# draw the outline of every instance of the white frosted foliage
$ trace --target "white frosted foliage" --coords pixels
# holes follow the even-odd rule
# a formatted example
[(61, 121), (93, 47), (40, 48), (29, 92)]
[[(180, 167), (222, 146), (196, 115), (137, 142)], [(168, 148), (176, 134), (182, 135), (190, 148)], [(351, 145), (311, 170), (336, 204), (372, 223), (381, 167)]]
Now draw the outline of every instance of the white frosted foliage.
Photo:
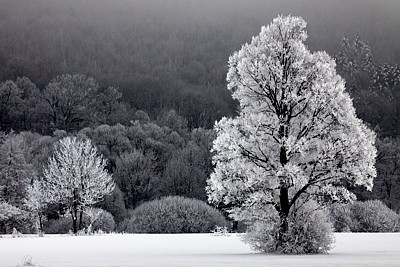
[(224, 118), (215, 125), (217, 137), (213, 144), (215, 170), (208, 181), (207, 191), (211, 202), (236, 207), (231, 210), (233, 217), (240, 217), (248, 207), (271, 205), (279, 211), (281, 205), (279, 195), (282, 188), (287, 189), (289, 194), (288, 199), (290, 208), (301, 196), (327, 194), (335, 201), (351, 200), (355, 198), (342, 184), (362, 185), (371, 190), (376, 172), (374, 165), (376, 154), (374, 132), (368, 129), (356, 115), (351, 99), (345, 90), (345, 84), (342, 78), (337, 74), (335, 61), (325, 52), (310, 52), (304, 43), (308, 35), (305, 30), (306, 24), (302, 18), (290, 16), (286, 17), (277, 17), (269, 26), (261, 28), (261, 33), (229, 58), (229, 69), (227, 77), (228, 87), (234, 97), (240, 104), (240, 114), (233, 118)]
[(82, 211), (87, 207), (92, 205), (102, 200), (104, 196), (112, 193), (115, 186), (112, 177), (106, 170), (106, 161), (97, 153), (97, 149), (93, 146), (90, 140), (80, 140), (74, 137), (67, 137), (62, 139), (58, 142), (58, 146), (54, 154), (49, 160), (48, 166), (44, 171), (44, 181), (43, 185), (46, 197), (49, 202), (63, 203), (72, 210), (71, 215), (76, 217), (76, 211)]

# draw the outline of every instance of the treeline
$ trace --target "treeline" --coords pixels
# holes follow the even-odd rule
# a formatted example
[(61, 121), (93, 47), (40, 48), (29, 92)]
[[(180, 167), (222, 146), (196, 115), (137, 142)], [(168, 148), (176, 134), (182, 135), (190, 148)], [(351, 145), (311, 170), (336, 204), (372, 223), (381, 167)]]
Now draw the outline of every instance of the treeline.
[(6, 131), (32, 131), (42, 133), (52, 133), (56, 130), (64, 130), (68, 132), (75, 132), (85, 127), (107, 123), (112, 124), (129, 122), (128, 118), (133, 115), (129, 107), (121, 102), (121, 94), (118, 89), (113, 87), (101, 88), (93, 78), (78, 74), (65, 74), (55, 78), (44, 88), (40, 90), (26, 77), (18, 78), (14, 81), (10, 80), (0, 83), (0, 128)]
[[(15, 98), (4, 114), (9, 118), (26, 114), (33, 117), (26, 120), (34, 130), (45, 129), (49, 133), (33, 131), (1, 132), (0, 141), (0, 201), (19, 209), (23, 209), (27, 194), (27, 189), (34, 181), (43, 178), (42, 172), (47, 166), (49, 157), (53, 154), (56, 142), (66, 136), (74, 135), (81, 139), (90, 139), (100, 152), (108, 160), (107, 169), (113, 176), (117, 187), (113, 194), (97, 206), (111, 213), (117, 224), (124, 220), (132, 209), (145, 202), (164, 196), (177, 195), (206, 200), (205, 188), (207, 180), (212, 170), (211, 153), (212, 142), (215, 137), (214, 130), (202, 128), (190, 129), (186, 119), (173, 110), (162, 113), (154, 120), (146, 112), (139, 110), (134, 112), (119, 102), (117, 97), (112, 101), (104, 102), (97, 99), (103, 94), (82, 94), (83, 87), (89, 92), (98, 92), (90, 86), (84, 87), (77, 84), (92, 85), (96, 84), (93, 79), (82, 75), (63, 75), (56, 78), (43, 90), (30, 95), (37, 100), (28, 101), (19, 94), (14, 94)], [(378, 149), (377, 168), (378, 176), (375, 180), (373, 191), (369, 192), (359, 188), (352, 188), (361, 200), (372, 199), (380, 199), (391, 208), (398, 211), (400, 207), (400, 172), (400, 137), (384, 137), (379, 131), (376, 143)], [(40, 113), (34, 110), (44, 110), (48, 101), (40, 102), (44, 95), (49, 95), (49, 88), (58, 93), (49, 98), (58, 103), (51, 112)], [(4, 82), (0, 88), (14, 88), (18, 93), (22, 83), (34, 88), (27, 78), (21, 78), (14, 82), (10, 81)], [(60, 207), (50, 206), (45, 215), (50, 221), (59, 217)], [(342, 59), (347, 62), (345, 48), (354, 52), (354, 44), (361, 41), (357, 38), (343, 47)], [(75, 99), (66, 84), (73, 86), (80, 97)], [(63, 105), (78, 100), (91, 105)], [(113, 107), (112, 112), (107, 113), (110, 109), (97, 108), (106, 104)], [(24, 220), (19, 220), (21, 230), (28, 225)], [(350, 92), (354, 94), (358, 90), (355, 82)], [(17, 107), (24, 107), (28, 112), (21, 112)], [(107, 88), (113, 92), (118, 96), (118, 90)], [(97, 118), (106, 118), (104, 124)], [(46, 114), (54, 114), (56, 120)], [(9, 121), (18, 122), (25, 121), (16, 119)], [(76, 108), (69, 112), (66, 107)], [(374, 66), (366, 64), (367, 69)], [(392, 96), (386, 101), (393, 101)], [(13, 220), (9, 225), (16, 225)], [(29, 106), (30, 102), (37, 104)], [(370, 111), (376, 110), (371, 106)], [(43, 103), (43, 107), (37, 103)]]
[(187, 119), (190, 128), (202, 127), (211, 128), (215, 120), (227, 115), (234, 114), (236, 106), (225, 87), (228, 56), (259, 31), (261, 26), (267, 24), (279, 14), (301, 15), (308, 23), (310, 35), (308, 44), (312, 50), (325, 50), (332, 54), (336, 53), (340, 46), (340, 39), (346, 34), (352, 35), (357, 32), (370, 42), (380, 62), (398, 62), (400, 58), (399, 42), (400, 30), (392, 25), (399, 25), (399, 2), (395, 0), (386, 0), (384, 4), (377, 0), (334, 1), (302, 0), (298, 1), (256, 0), (252, 1), (210, 0), (203, 1), (187, 0), (116, 1), (100, 0), (73, 0), (69, 1), (55, 0), (0, 0), (0, 81), (14, 80), (18, 77), (28, 77), (40, 88), (44, 88), (54, 77), (67, 73), (80, 73), (94, 78), (104, 87), (113, 86), (118, 87), (123, 95), (123, 101), (135, 109), (145, 110), (153, 119), (164, 109), (173, 109)]
[[(116, 184), (116, 188), (112, 195), (107, 197), (99, 206), (112, 214), (117, 223), (121, 222), (127, 215), (127, 210), (132, 209), (144, 202), (164, 196), (177, 195), (206, 200), (205, 189), (206, 181), (212, 169), (210, 150), (214, 135), (214, 131), (201, 128), (189, 130), (185, 119), (177, 115), (175, 111), (166, 112), (159, 121), (151, 121), (146, 113), (142, 111), (137, 111), (132, 118), (129, 126), (118, 124), (112, 126), (105, 124), (94, 128), (86, 127), (76, 133), (77, 137), (84, 140), (89, 138), (107, 160), (107, 169), (111, 173)], [(27, 197), (27, 188), (36, 180), (41, 179), (43, 171), (47, 167), (49, 157), (53, 154), (56, 142), (62, 138), (69, 135), (66, 131), (58, 130), (52, 135), (42, 135), (38, 133), (28, 132), (2, 134), (0, 144), (0, 200), (16, 208), (23, 210), (25, 201)], [(45, 215), (49, 219), (58, 217), (61, 209), (53, 206), (49, 208)]]

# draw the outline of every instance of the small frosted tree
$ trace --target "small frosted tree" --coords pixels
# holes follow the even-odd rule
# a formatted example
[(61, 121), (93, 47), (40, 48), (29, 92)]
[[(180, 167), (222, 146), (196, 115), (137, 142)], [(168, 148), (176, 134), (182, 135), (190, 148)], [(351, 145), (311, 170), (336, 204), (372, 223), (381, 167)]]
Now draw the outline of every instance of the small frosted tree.
[(374, 167), (376, 152), (374, 144), (375, 134), (364, 125), (356, 116), (351, 99), (345, 91), (344, 80), (335, 72), (335, 62), (324, 52), (310, 52), (303, 43), (307, 38), (305, 21), (301, 18), (279, 16), (269, 26), (261, 28), (261, 33), (229, 58), (228, 87), (234, 97), (240, 104), (240, 114), (234, 118), (222, 118), (215, 126), (217, 137), (213, 144), (213, 161), (215, 168), (209, 180), (207, 189), (209, 201), (226, 207), (233, 218), (240, 220), (268, 221), (277, 228), (277, 249), (289, 241), (284, 237), (291, 232), (288, 216), (300, 206), (312, 199), (318, 201), (329, 199), (337, 201), (351, 200), (355, 197), (345, 188), (347, 184), (362, 185), (371, 190), (376, 171)]
[(32, 165), (28, 164), (25, 159), (23, 149), (23, 140), (17, 136), (11, 136), (6, 139), (4, 143), (0, 145), (0, 197), (10, 204), (19, 208), (22, 207), (24, 197), (26, 196), (26, 188), (29, 184), (29, 180), (35, 175)]
[(35, 180), (32, 185), (27, 188), (27, 196), (25, 200), (25, 207), (34, 214), (34, 216), (36, 221), (35, 223), (38, 235), (41, 236), (43, 235), (43, 220), (45, 211), (47, 207), (47, 202), (46, 197), (43, 186), (41, 182), (37, 180)]
[(115, 185), (111, 176), (106, 170), (106, 161), (101, 156), (97, 154), (97, 150), (92, 144), (90, 140), (80, 140), (74, 137), (67, 137), (60, 140), (53, 156), (49, 158), (49, 162), (47, 167), (44, 171), (45, 182), (43, 184), (46, 197), (49, 202), (59, 203), (67, 207), (70, 212), (72, 218), (74, 234), (78, 232), (78, 215), (79, 217), (79, 228), (82, 228), (82, 219), (85, 209), (101, 201), (105, 195), (109, 195), (113, 192)]

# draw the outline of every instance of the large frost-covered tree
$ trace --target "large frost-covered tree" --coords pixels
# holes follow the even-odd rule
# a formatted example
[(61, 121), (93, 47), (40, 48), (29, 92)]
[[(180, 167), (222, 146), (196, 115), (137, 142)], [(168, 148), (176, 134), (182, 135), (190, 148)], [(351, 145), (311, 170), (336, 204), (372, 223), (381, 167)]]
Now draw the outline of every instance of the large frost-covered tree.
[(80, 140), (74, 137), (67, 137), (60, 140), (53, 156), (49, 158), (49, 162), (47, 167), (44, 171), (44, 180), (43, 184), (44, 190), (44, 194), (49, 202), (64, 204), (70, 211), (72, 219), (74, 234), (78, 229), (78, 215), (79, 217), (79, 229), (82, 225), (82, 217), (85, 209), (101, 201), (105, 195), (109, 195), (113, 192), (115, 185), (111, 176), (106, 169), (106, 161), (97, 153), (97, 149), (92, 144), (90, 140)]
[(268, 26), (261, 28), (261, 33), (229, 58), (228, 87), (234, 97), (240, 104), (240, 114), (234, 118), (222, 118), (215, 126), (217, 137), (213, 144), (215, 170), (208, 181), (207, 191), (210, 201), (227, 207), (232, 217), (240, 220), (247, 219), (264, 219), (274, 213), (278, 216), (279, 240), (289, 229), (288, 217), (292, 209), (311, 198), (315, 200), (328, 199), (339, 201), (352, 199), (353, 195), (344, 186), (348, 184), (362, 185), (371, 190), (376, 172), (374, 167), (376, 152), (374, 144), (376, 135), (370, 130), (356, 117), (351, 98), (345, 91), (344, 80), (336, 73), (334, 60), (325, 52), (310, 52), (304, 43), (307, 37), (305, 21), (301, 17), (279, 16)]

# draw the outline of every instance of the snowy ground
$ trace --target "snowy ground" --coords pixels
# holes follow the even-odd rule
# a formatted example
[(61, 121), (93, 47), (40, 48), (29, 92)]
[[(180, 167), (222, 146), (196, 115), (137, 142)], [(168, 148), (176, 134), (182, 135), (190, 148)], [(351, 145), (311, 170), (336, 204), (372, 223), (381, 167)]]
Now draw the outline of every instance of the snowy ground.
[(42, 238), (34, 237), (28, 237), (12, 238), (8, 236), (0, 238), (0, 266), (19, 266), (25, 255), (30, 255), (36, 266), (116, 266), (153, 266), (162, 267), (167, 266), (186, 267), (200, 266), (209, 267), (213, 266), (236, 267), (301, 266), (306, 267), (335, 266), (374, 266), (378, 267), (393, 266), (400, 267), (400, 234), (336, 234), (336, 247), (327, 255), (296, 255), (292, 256), (259, 254), (252, 252), (248, 246), (240, 241), (240, 237), (236, 235), (227, 236), (213, 236), (209, 234), (145, 235), (120, 234), (97, 236), (68, 236), (48, 235)]

